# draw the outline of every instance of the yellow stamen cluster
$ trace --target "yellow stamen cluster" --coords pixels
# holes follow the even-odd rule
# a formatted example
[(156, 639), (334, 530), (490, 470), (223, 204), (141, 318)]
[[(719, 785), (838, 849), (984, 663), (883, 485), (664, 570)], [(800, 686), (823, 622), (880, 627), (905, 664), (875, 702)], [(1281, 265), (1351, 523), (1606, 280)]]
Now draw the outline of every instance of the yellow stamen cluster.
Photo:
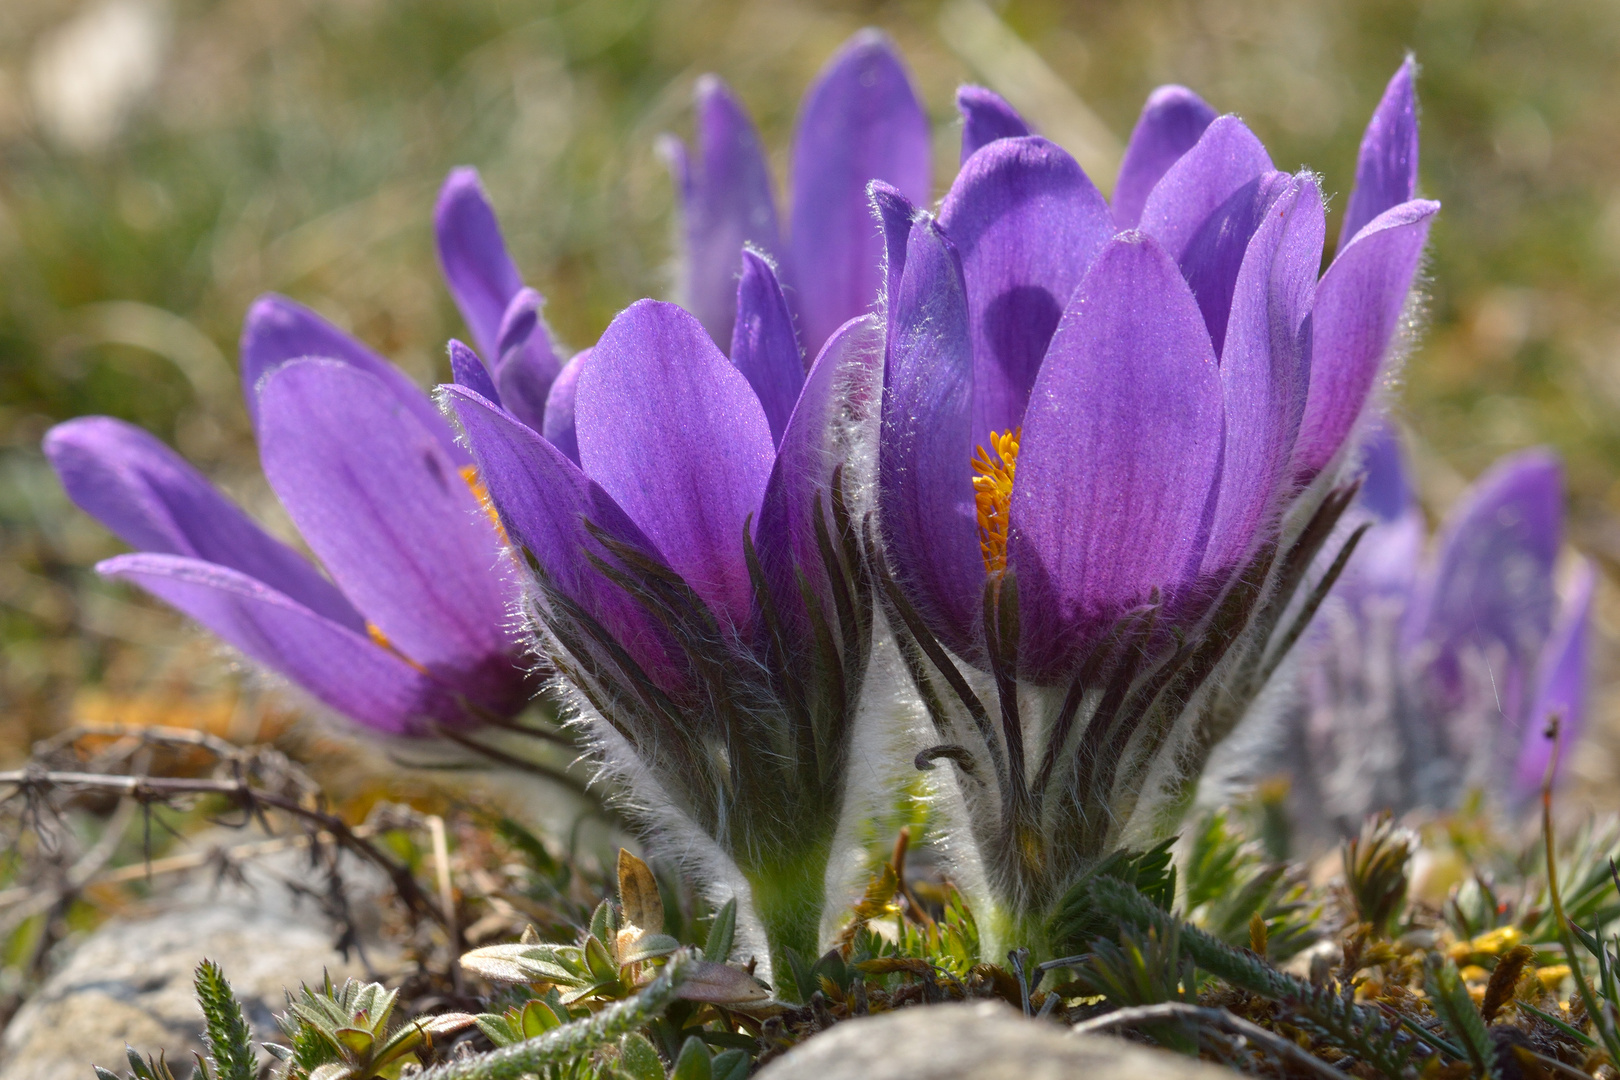
[(475, 466), (470, 464), (461, 467), (460, 474), (477, 500), (496, 532), (503, 545), (509, 545), (509, 540), (499, 519), (499, 515), (490, 498), (487, 487), (479, 476)]
[(976, 447), (971, 464), (975, 474), (973, 479), (982, 557), (988, 574), (996, 578), (1005, 572), (1007, 563), (1008, 525), (1009, 510), (1021, 434), (1021, 427), (1005, 433), (990, 432), (990, 448)]

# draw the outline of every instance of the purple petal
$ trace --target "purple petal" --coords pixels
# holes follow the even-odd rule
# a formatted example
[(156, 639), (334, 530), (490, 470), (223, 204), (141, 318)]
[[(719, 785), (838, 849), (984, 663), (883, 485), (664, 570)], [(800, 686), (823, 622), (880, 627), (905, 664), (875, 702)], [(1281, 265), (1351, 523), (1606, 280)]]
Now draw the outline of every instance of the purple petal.
[(259, 422), (258, 389), (267, 373), (292, 360), (315, 357), (340, 361), (377, 378), (404, 407), (435, 436), (459, 466), (471, 461), (456, 443), (454, 434), (426, 394), (395, 366), (307, 308), (277, 294), (265, 294), (252, 304), (245, 320), (240, 345), (241, 376), (247, 408), (256, 428)]
[(498, 405), (501, 399), (481, 359), (467, 346), (458, 340), (451, 340), (448, 347), (453, 382), (469, 388)]
[(1147, 100), (1125, 150), (1113, 196), (1113, 214), (1116, 225), (1122, 229), (1136, 227), (1151, 191), (1170, 168), (1195, 145), (1216, 117), (1215, 111), (1193, 92), (1181, 86), (1168, 85), (1156, 89)]
[(1205, 544), (1222, 451), (1222, 388), (1215, 357), (1194, 298), (1171, 257), (1151, 238), (1129, 233), (1108, 243), (1068, 306), (1036, 383), (1024, 425), (1011, 499), (1008, 565), (1017, 574), (1022, 622), (1021, 664), (1038, 682), (1072, 675), (1074, 662), (1128, 610), (1146, 604), (1157, 589), (1173, 618), (1185, 608)]
[(968, 295), (974, 354), (973, 395), (974, 445), (987, 445), (991, 431), (1009, 431), (1020, 423), (1038, 369), (1067, 302), (1113, 230), (1107, 204), (1071, 156), (1043, 138), (1000, 139), (977, 154), (964, 166), (943, 203), (938, 223), (959, 251)]
[(1559, 460), (1546, 450), (1528, 450), (1500, 460), (1479, 479), (1445, 521), (1435, 572), (1409, 611), (1403, 639), (1410, 650), (1425, 642), (1434, 651), (1434, 671), (1444, 693), (1459, 685), (1459, 654), (1466, 649), (1479, 649), (1495, 664), (1499, 653), (1505, 653), (1506, 666), (1492, 672), (1496, 695), (1508, 717), (1517, 722), (1531, 668), (1548, 634), (1554, 608), (1553, 567), (1562, 538), (1563, 488)]
[(906, 252), (912, 225), (922, 215), (906, 196), (891, 186), (879, 181), (873, 181), (868, 190), (873, 216), (877, 219), (884, 244), (883, 272), (884, 276), (883, 311), (890, 312), (894, 311), (905, 266)]
[(1524, 730), (1515, 772), (1515, 787), (1522, 796), (1534, 792), (1543, 782), (1552, 745), (1543, 733), (1553, 717), (1559, 718), (1560, 743), (1562, 748), (1560, 774), (1584, 727), (1587, 696), (1588, 641), (1591, 609), (1597, 580), (1596, 568), (1589, 560), (1580, 559), (1567, 597), (1561, 606), (1557, 627), (1540, 655), (1536, 699)]
[(397, 650), (436, 675), (493, 705), (506, 687), (473, 685), (484, 678), (492, 657), (508, 664), (515, 649), (505, 630), (513, 584), (506, 580), (501, 544), (467, 478), (420, 425), (369, 376), (329, 361), (305, 361), (284, 366), (267, 379), (262, 391), (261, 456), (266, 477), (313, 550), (343, 590)]
[(540, 316), (544, 301), (538, 292), (530, 288), (523, 288), (513, 296), (502, 318), (497, 340), (498, 360), (495, 366), (495, 383), (500, 389), (500, 397), (489, 399), (498, 403), (537, 432), (543, 428), (546, 406), (551, 385), (559, 373), (560, 366), (549, 345), (549, 335)]
[(978, 150), (992, 141), (1031, 135), (1030, 128), (1020, 115), (1001, 97), (989, 89), (972, 85), (959, 86), (956, 97), (957, 108), (963, 119), (963, 132), (960, 156), (960, 161), (963, 165)]
[(1223, 116), (1210, 123), (1195, 145), (1171, 165), (1147, 197), (1140, 216), (1140, 228), (1180, 262), (1208, 219), (1244, 187), (1273, 170), (1271, 160), (1257, 137), (1236, 116)]
[(754, 251), (742, 252), (742, 276), (737, 289), (737, 311), (729, 354), (734, 365), (743, 373), (762, 405), (774, 440), (779, 444), (804, 382), (805, 372), (788, 305), (772, 266)]
[(552, 385), (546, 404), (544, 425), (540, 433), (573, 463), (578, 464), (579, 453), (575, 422), (575, 403), (578, 375), (591, 350), (586, 348), (570, 359)]
[[(503, 323), (510, 308), (525, 286), (507, 251), (493, 207), (484, 191), (476, 169), (464, 167), (452, 170), (444, 185), (435, 208), (435, 234), (442, 271), (451, 293), (470, 330), (478, 351), (492, 364), (505, 359), (501, 343)], [(533, 292), (534, 317), (539, 324), (537, 331), (525, 337), (523, 365), (541, 385), (530, 394), (543, 403), (545, 391), (560, 367), (537, 309), (544, 301)]]
[(1291, 489), (1290, 460), (1306, 400), (1310, 371), (1310, 315), (1325, 236), (1325, 221), (1320, 191), (1310, 177), (1291, 178), (1288, 191), (1275, 201), (1249, 244), (1235, 283), (1227, 343), (1220, 365), (1226, 426), (1222, 473), (1215, 520), (1200, 572), (1218, 578), (1240, 565), (1272, 530), (1279, 495)]
[(868, 214), (867, 189), (870, 180), (883, 180), (921, 206), (930, 198), (930, 136), (927, 118), (913, 91), (901, 61), (884, 34), (869, 30), (858, 33), (830, 62), (807, 93), (796, 130), (792, 158), (793, 180), (791, 226), (792, 286), (797, 289), (799, 325), (806, 351), (817, 355), (828, 336), (841, 325), (868, 310), (878, 295), (883, 246)]
[(1403, 457), (1403, 450), (1396, 428), (1387, 420), (1380, 420), (1362, 441), (1364, 477), (1359, 495), (1360, 504), (1383, 520), (1388, 521), (1401, 517), (1416, 505)]
[(1295, 473), (1305, 480), (1315, 476), (1335, 457), (1361, 413), (1398, 328), (1437, 203), (1417, 199), (1390, 210), (1365, 227), (1333, 263), (1321, 280), (1313, 316), (1313, 358), (1308, 400), (1295, 455)]
[(662, 561), (655, 548), (609, 496), (548, 441), (488, 401), (462, 387), (450, 387), (445, 399), (461, 424), (505, 530), (515, 543), (532, 555), (552, 585), (598, 621), (664, 690), (675, 690), (682, 682), (671, 651), (645, 610), (593, 566), (590, 557), (615, 561), (585, 527), (587, 521), (622, 543), (629, 544)]
[(704, 75), (696, 82), (697, 150), (695, 161), (688, 161), (684, 147), (673, 139), (667, 144), (683, 213), (686, 242), (683, 295), (687, 307), (697, 315), (717, 345), (731, 341), (740, 254), (749, 245), (776, 257), (782, 251), (769, 169), (754, 123), (725, 83), (713, 75)]
[(1414, 505), (1397, 517), (1390, 519), (1375, 518), (1355, 550), (1332, 594), (1348, 599), (1358, 607), (1371, 598), (1396, 598), (1403, 604), (1408, 602), (1415, 588), (1427, 534), (1426, 523), (1421, 509)]
[(973, 359), (967, 295), (958, 254), (935, 223), (924, 217), (911, 228), (904, 273), (888, 322), (879, 450), (879, 520), (887, 554), (909, 599), (935, 635), (960, 654), (972, 655), (983, 650), (974, 644), (974, 628), (981, 616), (985, 569), (979, 548), (972, 466)]
[(1412, 200), (1416, 191), (1419, 154), (1417, 111), (1414, 86), (1415, 64), (1410, 55), (1391, 79), (1365, 130), (1358, 157), (1356, 180), (1347, 203), (1337, 248), (1341, 253), (1361, 229), (1388, 209)]
[(448, 287), (467, 324), (480, 354), (494, 359), (500, 355), (498, 341), (501, 324), (511, 299), (524, 287), (521, 276), (508, 254), (496, 215), (475, 168), (461, 167), (451, 170), (441, 190), (434, 212), (435, 236), (442, 270)]
[(1269, 172), (1242, 186), (1214, 211), (1194, 236), (1178, 262), (1198, 301), (1218, 357), (1222, 356), (1238, 277), (1251, 240), (1280, 196), (1295, 184), (1294, 178), (1282, 172)]
[(675, 305), (643, 299), (619, 314), (603, 335), (580, 372), (576, 400), (577, 433), (583, 470), (607, 492), (662, 552), (669, 564), (719, 616), (738, 628), (749, 625), (754, 597), (744, 555), (744, 529), (749, 518), (757, 513), (774, 456), (774, 445), (763, 409), (744, 376), (720, 353), (696, 319)]
[[(762, 567), (779, 609), (801, 619), (804, 606), (799, 586), (800, 574), (819, 595), (828, 613), (833, 602), (816, 536), (815, 517), (818, 497), (828, 528), (832, 532), (831, 497), (834, 468), (850, 458), (849, 442), (871, 408), (881, 377), (883, 350), (881, 326), (873, 314), (849, 322), (832, 336), (812, 367), (784, 435), (764, 495), (755, 530), (755, 541)], [(809, 627), (800, 621), (801, 633)]]
[(492, 355), (503, 358), (514, 349), (524, 345), (539, 326), (539, 313), (544, 301), (540, 294), (532, 288), (524, 287), (512, 295), (502, 316), (497, 334), (495, 350)]
[(501, 404), (524, 423), (536, 430), (542, 430), (545, 422), (545, 410), (551, 388), (560, 370), (548, 347), (545, 353), (552, 358), (548, 361), (537, 357), (532, 337), (528, 346), (508, 352), (496, 366), (494, 382), (499, 389)]
[(133, 547), (157, 553), (186, 556), (223, 566), (259, 581), (327, 619), (359, 631), (365, 622), (338, 590), (297, 552), (271, 537), (211, 485), (203, 475), (159, 440), (139, 428), (108, 417), (84, 417), (55, 426), (46, 436), (44, 450), (71, 499)]
[(321, 616), (265, 584), (236, 571), (193, 558), (162, 554), (130, 554), (103, 561), (96, 569), (107, 577), (130, 581), (196, 620), (249, 657), (283, 674), (330, 707), (369, 727), (393, 734), (423, 733), (426, 721), (437, 719), (452, 723), (466, 719), (443, 686), (358, 632)]

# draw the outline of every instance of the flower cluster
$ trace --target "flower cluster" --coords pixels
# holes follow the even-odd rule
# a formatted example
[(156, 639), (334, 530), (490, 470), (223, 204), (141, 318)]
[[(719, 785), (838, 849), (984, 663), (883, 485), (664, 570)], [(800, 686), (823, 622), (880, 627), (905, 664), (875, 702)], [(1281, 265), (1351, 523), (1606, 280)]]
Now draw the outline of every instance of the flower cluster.
[[(987, 89), (963, 88), (961, 167), (936, 215), (930, 213), (929, 128), (901, 61), (882, 36), (865, 31), (834, 57), (805, 98), (794, 139), (788, 230), (781, 231), (761, 139), (734, 95), (712, 76), (698, 82), (696, 148), (666, 142), (685, 223), (684, 307), (644, 299), (623, 310), (594, 345), (564, 363), (473, 171), (452, 173), (434, 215), (441, 263), (474, 345), (452, 342), (441, 413), (387, 363), (297, 306), (272, 298), (254, 307), (243, 342), (243, 375), (268, 477), (329, 576), (266, 536), (150, 437), (101, 418), (56, 429), (47, 446), (72, 496), (144, 552), (103, 565), (171, 602), (354, 719), (405, 733), (510, 717), (536, 688), (519, 659), (530, 648), (648, 837), (716, 892), (732, 892), (777, 978), (820, 953), (830, 869), (868, 803), (897, 791), (901, 769), (936, 767), (956, 876), (975, 882), (986, 944), (1050, 948), (1050, 917), (1072, 885), (1113, 852), (1159, 842), (1178, 821), (1207, 758), (1275, 673), (1355, 547), (1339, 521), (1354, 499), (1358, 436), (1401, 334), (1435, 203), (1416, 198), (1417, 128), (1411, 63), (1395, 74), (1367, 129), (1335, 257), (1321, 274), (1326, 225), (1318, 177), (1278, 171), (1254, 133), (1179, 86), (1153, 93), (1131, 138), (1110, 203), (1072, 159)], [(1472, 693), (1470, 646), (1427, 636), (1435, 695)], [(1451, 604), (1444, 574), (1428, 607)]]
[(1548, 765), (1547, 722), (1557, 716), (1565, 746), (1578, 737), (1584, 716), (1587, 633), (1596, 575), (1589, 561), (1578, 560), (1560, 597), (1554, 571), (1562, 540), (1562, 478), (1558, 463), (1547, 451), (1529, 450), (1504, 458), (1480, 478), (1446, 518), (1433, 556), (1424, 559), (1425, 525), (1408, 481), (1397, 437), (1386, 428), (1369, 443), (1366, 482), (1353, 514), (1371, 524), (1304, 646), (1302, 701), (1290, 719), (1286, 756), (1300, 825), (1328, 834), (1353, 832), (1370, 812), (1452, 809), (1469, 788), (1496, 794), (1498, 807), (1510, 807), (1538, 790)]

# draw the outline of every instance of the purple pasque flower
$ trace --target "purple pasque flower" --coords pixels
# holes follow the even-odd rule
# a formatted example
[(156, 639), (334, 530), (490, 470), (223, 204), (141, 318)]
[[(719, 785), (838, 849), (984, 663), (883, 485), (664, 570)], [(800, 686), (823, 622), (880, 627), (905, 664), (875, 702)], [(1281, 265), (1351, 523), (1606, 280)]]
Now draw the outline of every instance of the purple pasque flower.
[[(1397, 332), (1436, 203), (1415, 199), (1416, 134), (1410, 61), (1394, 77), (1368, 128), (1338, 255), (1318, 281), (1325, 226), (1317, 177), (1279, 172), (1250, 129), (1175, 86), (1152, 94), (1129, 143), (1111, 207), (1068, 154), (1034, 135), (992, 138), (970, 154), (935, 218), (884, 184), (872, 188), (886, 237), (888, 319), (877, 497), (891, 613), (910, 641), (940, 744), (919, 757), (953, 760), (993, 902), (1028, 939), (1042, 934), (1030, 921), (1097, 858), (1120, 845), (1151, 840), (1173, 825), (1208, 754), (1264, 683), (1296, 631), (1271, 636), (1351, 494), (1333, 483)], [(1013, 128), (1000, 105), (989, 122), (965, 125), (969, 140)]]
[(469, 385), (447, 387), (444, 400), (459, 421), (508, 536), (533, 570), (529, 609), (541, 651), (560, 676), (559, 687), (655, 843), (696, 868), (698, 878), (739, 893), (780, 979), (789, 952), (817, 956), (828, 860), (851, 793), (846, 780), (855, 718), (871, 647), (871, 594), (842, 467), (863, 415), (875, 411), (881, 351), (873, 317), (856, 318), (835, 332), (806, 374), (785, 297), (768, 262), (748, 252), (738, 287), (731, 357), (721, 354), (696, 318), (674, 305), (644, 299), (619, 314), (578, 369), (574, 408), (579, 463)]
[(1588, 623), (1597, 574), (1588, 559), (1577, 559), (1561, 593), (1556, 586), (1555, 565), (1562, 541), (1563, 489), (1560, 462), (1546, 450), (1527, 450), (1501, 459), (1478, 479), (1445, 519), (1434, 553), (1425, 559), (1426, 526), (1405, 474), (1398, 439), (1384, 428), (1368, 444), (1366, 482), (1352, 515), (1371, 524), (1301, 651), (1302, 700), (1290, 715), (1285, 760), (1294, 777), (1296, 816), (1307, 831), (1333, 836), (1352, 833), (1374, 811), (1451, 810), (1469, 789), (1482, 790), (1503, 810), (1521, 806), (1542, 784), (1551, 747), (1543, 732), (1555, 715), (1566, 747), (1578, 738), (1584, 719)]
[(321, 566), (266, 533), (187, 462), (147, 432), (110, 417), (83, 417), (55, 426), (43, 446), (70, 497), (138, 551), (108, 559), (96, 567), (105, 576), (134, 583), (195, 619), (251, 659), (283, 675), (335, 710), (380, 732), (415, 735), (505, 719), (524, 709), (534, 690), (508, 610), (519, 589), (470, 460), (428, 397), (387, 361), (300, 305), (274, 295), (258, 299), (248, 313), (241, 342), (242, 379), (266, 477)]
[(871, 179), (883, 180), (920, 205), (930, 198), (930, 135), (927, 117), (912, 88), (902, 61), (885, 35), (870, 29), (857, 33), (827, 64), (803, 98), (792, 145), (789, 213), (785, 235), (781, 232), (766, 156), (754, 124), (740, 102), (717, 76), (703, 76), (696, 86), (697, 138), (693, 152), (673, 138), (664, 140), (685, 222), (681, 299), (722, 347), (731, 340), (734, 299), (745, 246), (766, 254), (777, 269), (809, 356), (818, 355), (826, 339), (848, 320), (872, 310), (881, 282), (882, 243), (871, 222), (866, 192)]

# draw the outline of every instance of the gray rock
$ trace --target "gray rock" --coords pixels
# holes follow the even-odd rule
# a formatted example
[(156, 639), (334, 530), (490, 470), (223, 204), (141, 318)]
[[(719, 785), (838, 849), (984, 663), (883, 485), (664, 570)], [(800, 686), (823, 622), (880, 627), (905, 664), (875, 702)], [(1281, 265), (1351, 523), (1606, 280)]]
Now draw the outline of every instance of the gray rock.
[(1236, 1080), (1236, 1072), (1106, 1036), (1076, 1036), (1052, 1022), (1029, 1020), (997, 1001), (906, 1008), (892, 1013), (844, 1022), (794, 1048), (757, 1074), (758, 1080), (974, 1080), (1129, 1080)]
[[(93, 1063), (124, 1072), (126, 1042), (144, 1054), (164, 1051), (180, 1076), (189, 1073), (191, 1052), (201, 1049), (202, 1016), (191, 989), (194, 968), (205, 957), (218, 963), (243, 1004), (256, 1041), (279, 1036), (272, 1014), (285, 1010), (285, 990), (318, 981), (326, 970), (336, 980), (367, 975), (353, 952), (348, 962), (334, 948), (334, 927), (298, 888), (319, 888), (302, 855), (292, 852), (244, 868), (252, 889), (235, 882), (216, 888), (195, 880), (172, 890), (144, 917), (110, 920), (85, 938), (11, 1020), (0, 1040), (0, 1080), (91, 1080)], [(375, 894), (362, 879), (350, 894), (353, 907), (376, 910)], [(367, 942), (366, 959), (387, 969), (397, 959), (374, 941)]]

